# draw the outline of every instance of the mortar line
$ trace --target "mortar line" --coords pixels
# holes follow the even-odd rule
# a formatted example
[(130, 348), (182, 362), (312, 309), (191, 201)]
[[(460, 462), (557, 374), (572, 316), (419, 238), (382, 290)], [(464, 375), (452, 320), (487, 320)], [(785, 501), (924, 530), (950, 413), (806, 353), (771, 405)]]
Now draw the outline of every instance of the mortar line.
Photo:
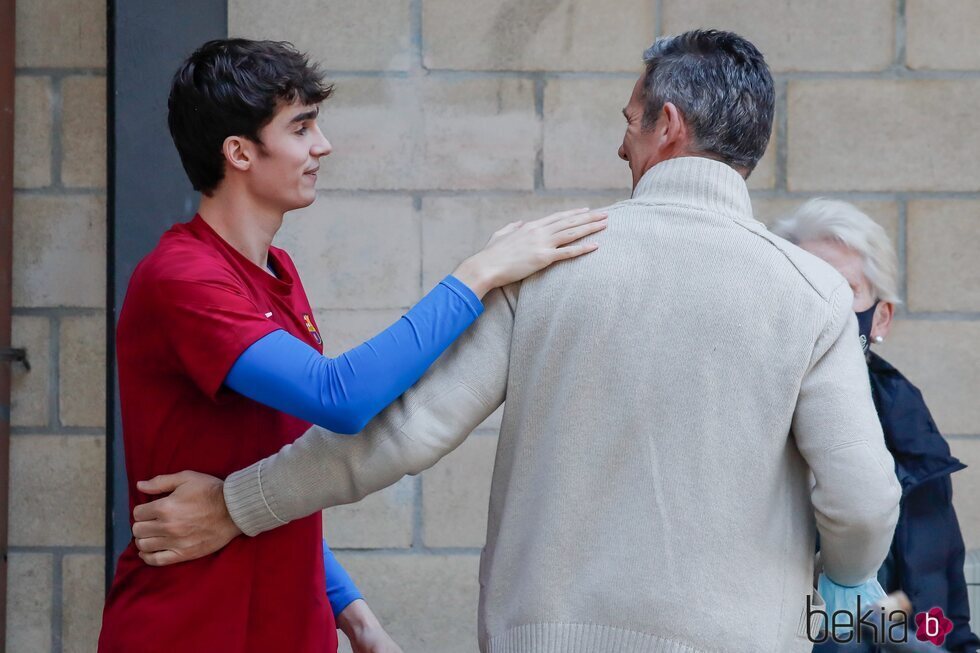
[(381, 313), (393, 311), (408, 311), (412, 306), (412, 304), (405, 304), (405, 305), (381, 307), (359, 308), (315, 308), (314, 310), (318, 312), (325, 312), (345, 314), (364, 313)]
[[(413, 513), (413, 525), (412, 542), (409, 551), (417, 552), (426, 550), (425, 548), (423, 535), (424, 531), (423, 516), (423, 500), (422, 475), (417, 475), (414, 480)], [(374, 549), (380, 551), (381, 549)]]
[(15, 194), (19, 196), (46, 197), (97, 196), (102, 196), (106, 195), (106, 189), (98, 187), (67, 187), (61, 186), (49, 185), (47, 186), (32, 188), (14, 188)]
[(776, 148), (775, 188), (784, 192), (788, 190), (788, 82), (784, 80), (776, 84)]
[(55, 188), (64, 188), (62, 167), (63, 155), (62, 133), (63, 129), (63, 77), (52, 80), (51, 96), (52, 108), (51, 155), (51, 186)]
[(86, 546), (82, 545), (70, 546), (38, 545), (14, 545), (8, 547), (8, 552), (18, 554), (56, 554), (69, 555), (90, 554), (99, 555), (103, 553), (105, 548), (104, 546)]
[(62, 568), (64, 556), (63, 552), (59, 550), (52, 551), (53, 559), (52, 599), (51, 610), (51, 639), (52, 653), (61, 653), (63, 637), (62, 628), (63, 604), (63, 575)]
[(940, 311), (922, 311), (920, 312), (910, 311), (898, 317), (904, 321), (939, 322), (969, 322), (976, 321), (980, 322), (980, 312)]
[(539, 74), (534, 80), (534, 104), (535, 114), (538, 124), (538, 139), (535, 162), (534, 173), (534, 181), (533, 183), (535, 191), (544, 190), (544, 140), (545, 136), (544, 131), (544, 99), (546, 80)]
[(414, 66), (408, 71), (390, 70), (325, 70), (324, 74), (331, 79), (354, 78), (409, 78), (420, 73), (438, 78), (457, 80), (464, 79), (509, 79), (518, 78), (530, 80), (540, 76), (549, 79), (628, 79), (635, 80), (636, 71), (552, 71), (530, 70), (464, 70), (445, 68), (423, 68)]
[(482, 551), (482, 547), (439, 547), (417, 548), (414, 545), (410, 548), (385, 547), (379, 548), (330, 548), (335, 552), (347, 555), (364, 557), (403, 556), (468, 556), (479, 555)]
[(29, 436), (60, 437), (104, 436), (107, 433), (104, 427), (55, 426), (54, 426), (18, 426), (10, 428), (10, 433), (11, 437), (25, 437)]
[(909, 71), (907, 60), (907, 5), (906, 0), (897, 0), (897, 4), (895, 14), (895, 40), (894, 44), (895, 50), (895, 64), (900, 70)]
[(418, 223), (419, 245), (419, 266), (418, 279), (419, 295), (421, 296), (426, 290), (424, 283), (425, 257), (425, 245), (424, 230), (422, 210), (422, 197), (418, 194), (412, 194), (413, 211), (416, 215)]
[[(565, 188), (536, 188), (528, 187), (506, 189), (494, 188), (446, 189), (432, 188), (410, 191), (402, 189), (356, 188), (322, 188), (317, 191), (319, 198), (352, 198), (367, 199), (383, 197), (407, 197), (418, 196), (424, 199), (431, 198), (461, 197), (478, 199), (483, 198), (506, 198), (543, 197), (549, 198), (571, 196), (620, 194), (624, 200), (629, 198), (629, 189), (624, 187), (586, 188), (579, 187)], [(811, 189), (794, 191), (778, 189), (750, 189), (752, 199), (782, 199), (803, 200), (818, 196), (858, 201), (896, 201), (899, 195), (911, 200), (919, 199), (980, 200), (980, 192), (974, 191), (850, 191), (823, 189)]]
[(106, 309), (102, 308), (82, 307), (13, 307), (11, 312), (15, 315), (22, 316), (68, 317), (81, 316), (94, 316), (105, 315)]
[[(509, 69), (487, 70), (463, 70), (447, 68), (425, 68), (416, 60), (409, 70), (350, 70), (336, 69), (323, 71), (326, 76), (332, 79), (355, 78), (386, 78), (405, 79), (422, 74), (438, 79), (458, 79), (518, 78), (532, 80), (539, 76), (545, 79), (636, 79), (636, 71), (550, 71)], [(893, 64), (879, 70), (857, 71), (783, 71), (771, 73), (774, 81), (869, 80), (925, 80), (974, 81), (980, 79), (980, 70), (917, 70)]]
[(46, 76), (59, 81), (65, 77), (80, 76), (102, 76), (107, 74), (107, 68), (91, 67), (70, 68), (68, 67), (53, 67), (49, 68), (41, 67), (32, 67), (28, 66), (15, 68), (15, 76)]
[(411, 78), (414, 68), (407, 70), (324, 70), (323, 73), (325, 77), (331, 80), (359, 78), (400, 79), (406, 79)]
[(973, 191), (848, 191), (821, 189), (813, 189), (790, 191), (783, 191), (776, 189), (756, 189), (750, 190), (750, 195), (763, 199), (769, 198), (782, 199), (802, 199), (817, 196), (856, 200), (887, 201), (897, 201), (903, 198), (907, 200), (926, 199), (975, 200), (980, 199), (980, 193)]
[(411, 0), (410, 16), (411, 41), (414, 51), (413, 64), (413, 68), (416, 73), (420, 73), (425, 72), (423, 33), (423, 15), (422, 0)]
[[(56, 429), (61, 427), (60, 418), (60, 403), (59, 399), (60, 387), (60, 337), (61, 317), (54, 315), (49, 317), (49, 336), (48, 395), (49, 399), (47, 428)], [(14, 434), (16, 430), (12, 429), (10, 434)]]
[(899, 272), (900, 296), (903, 302), (898, 311), (899, 315), (904, 317), (910, 314), (909, 306), (908, 287), (908, 237), (907, 222), (908, 200), (901, 196), (898, 200), (898, 225), (899, 229), (898, 234), (898, 242), (896, 245), (899, 267)]
[(875, 71), (811, 71), (783, 72), (773, 73), (774, 79), (779, 80), (943, 80), (959, 81), (980, 79), (980, 70), (918, 70), (892, 65), (881, 70)]

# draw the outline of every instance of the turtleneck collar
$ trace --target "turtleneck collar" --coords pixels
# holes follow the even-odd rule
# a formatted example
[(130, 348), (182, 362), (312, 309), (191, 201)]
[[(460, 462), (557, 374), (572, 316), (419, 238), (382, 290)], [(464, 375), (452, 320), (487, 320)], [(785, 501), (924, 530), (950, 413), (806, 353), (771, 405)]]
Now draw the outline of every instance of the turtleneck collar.
[(737, 171), (725, 163), (703, 157), (691, 157), (671, 158), (655, 165), (642, 176), (632, 195), (633, 199), (658, 204), (685, 205), (739, 219), (753, 220), (751, 201), (745, 181)]

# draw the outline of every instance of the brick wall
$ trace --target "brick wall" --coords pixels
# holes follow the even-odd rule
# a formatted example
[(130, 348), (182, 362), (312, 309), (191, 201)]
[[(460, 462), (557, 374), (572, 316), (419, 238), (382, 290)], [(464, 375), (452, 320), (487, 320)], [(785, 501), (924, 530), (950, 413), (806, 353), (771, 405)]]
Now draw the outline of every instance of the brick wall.
[(104, 578), (105, 424), (105, 282), (106, 276), (105, 1), (32, 0), (17, 3), (13, 329), (13, 345), (27, 348), (32, 368), (13, 367), (7, 651), (11, 653), (48, 651), (93, 652), (100, 622)]
[[(231, 34), (291, 40), (322, 63), (338, 86), (320, 121), (336, 150), (324, 161), (317, 204), (289, 216), (279, 242), (299, 264), (330, 353), (337, 353), (386, 327), (504, 222), (580, 205), (600, 206), (629, 195), (629, 169), (615, 156), (624, 127), (620, 113), (640, 68), (640, 55), (656, 35), (706, 25), (739, 31), (762, 47), (777, 77), (777, 122), (771, 148), (750, 180), (757, 216), (768, 222), (814, 194), (854, 201), (887, 228), (899, 248), (904, 300), (893, 335), (880, 351), (920, 386), (955, 454), (972, 467), (954, 476), (956, 503), (969, 547), (980, 547), (980, 265), (974, 252), (980, 227), (980, 146), (972, 114), (980, 99), (980, 51), (974, 44), (980, 8), (973, 0), (827, 0), (820, 2), (689, 0), (345, 0), (228, 0)], [(102, 600), (105, 220), (104, 167), (104, 1), (33, 0), (19, 3), (15, 239), (15, 345), (29, 348), (34, 371), (14, 370), (9, 651), (92, 650)], [(458, 653), (475, 648), (478, 555), (482, 542), (499, 413), (435, 468), (351, 506), (326, 511), (327, 537), (406, 652)]]

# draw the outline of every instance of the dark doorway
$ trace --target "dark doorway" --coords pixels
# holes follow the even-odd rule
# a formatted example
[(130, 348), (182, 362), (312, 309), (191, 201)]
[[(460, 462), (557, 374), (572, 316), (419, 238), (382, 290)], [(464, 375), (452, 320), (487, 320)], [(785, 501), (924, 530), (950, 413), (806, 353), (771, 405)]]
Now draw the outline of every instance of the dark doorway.
[(108, 77), (108, 322), (108, 437), (111, 445), (107, 447), (107, 583), (111, 581), (117, 558), (131, 540), (127, 486), (114, 358), (115, 326), (131, 273), (171, 224), (191, 218), (197, 206), (197, 197), (185, 175), (167, 129), (166, 106), (171, 77), (182, 60), (206, 40), (227, 37), (227, 0), (111, 0), (109, 4)]

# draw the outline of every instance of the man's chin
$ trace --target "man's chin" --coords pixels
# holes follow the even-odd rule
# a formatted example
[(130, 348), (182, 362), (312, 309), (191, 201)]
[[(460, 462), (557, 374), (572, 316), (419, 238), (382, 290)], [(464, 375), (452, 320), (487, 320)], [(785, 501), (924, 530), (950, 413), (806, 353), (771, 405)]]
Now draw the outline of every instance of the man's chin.
[(303, 193), (292, 208), (286, 209), (289, 211), (305, 208), (311, 205), (315, 202), (317, 196), (315, 190), (311, 193)]

